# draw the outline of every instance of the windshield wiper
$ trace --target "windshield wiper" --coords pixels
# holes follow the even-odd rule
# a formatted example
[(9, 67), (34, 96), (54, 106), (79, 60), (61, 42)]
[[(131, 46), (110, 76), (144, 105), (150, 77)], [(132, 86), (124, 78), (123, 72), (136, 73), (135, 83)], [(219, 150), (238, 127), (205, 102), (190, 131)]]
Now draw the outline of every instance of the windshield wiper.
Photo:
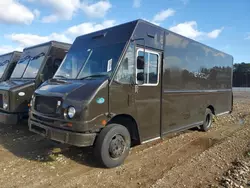
[(79, 78), (79, 80), (87, 79), (88, 78), (99, 77), (106, 76), (106, 74), (98, 74), (94, 75), (90, 75), (85, 77)]
[(46, 55), (44, 54), (46, 53), (41, 52), (43, 53), (41, 53), (37, 55), (32, 58), (32, 61), (40, 58)]
[(31, 59), (31, 56), (27, 55), (29, 56), (25, 56), (23, 59), (19, 60), (18, 64), (20, 64), (27, 60)]
[(59, 78), (63, 78), (67, 79), (68, 78), (62, 75), (55, 75), (55, 79), (56, 77)]

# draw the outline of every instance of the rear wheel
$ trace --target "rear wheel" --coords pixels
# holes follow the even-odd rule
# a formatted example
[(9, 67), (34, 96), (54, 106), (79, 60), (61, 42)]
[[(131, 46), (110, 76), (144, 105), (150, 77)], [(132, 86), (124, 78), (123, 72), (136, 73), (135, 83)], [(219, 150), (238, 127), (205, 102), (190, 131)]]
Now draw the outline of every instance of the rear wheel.
[(118, 124), (110, 124), (101, 131), (97, 138), (95, 145), (95, 155), (97, 159), (101, 164), (102, 165), (108, 168), (110, 168), (118, 166), (122, 164), (129, 153), (131, 142), (131, 140), (129, 132), (126, 127), (123, 126)]
[(203, 123), (200, 128), (201, 130), (206, 132), (207, 131), (212, 127), (213, 114), (211, 110), (210, 109), (206, 109), (205, 116)]

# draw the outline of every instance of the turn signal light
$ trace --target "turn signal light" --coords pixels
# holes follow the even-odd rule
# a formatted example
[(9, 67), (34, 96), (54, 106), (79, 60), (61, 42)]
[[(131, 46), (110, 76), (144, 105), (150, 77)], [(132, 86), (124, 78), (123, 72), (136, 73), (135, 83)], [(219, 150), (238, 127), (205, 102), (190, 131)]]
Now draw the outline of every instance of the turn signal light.
[(101, 124), (104, 126), (108, 123), (107, 122), (106, 120), (102, 120)]
[(71, 123), (67, 123), (68, 128), (69, 127), (72, 127), (74, 125)]

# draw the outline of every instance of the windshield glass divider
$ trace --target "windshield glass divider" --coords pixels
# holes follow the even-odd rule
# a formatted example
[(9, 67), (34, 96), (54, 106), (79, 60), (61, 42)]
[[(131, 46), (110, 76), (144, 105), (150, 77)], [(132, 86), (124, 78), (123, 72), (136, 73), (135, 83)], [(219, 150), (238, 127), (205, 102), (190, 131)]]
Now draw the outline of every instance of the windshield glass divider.
[(93, 52), (93, 49), (91, 49), (91, 51), (88, 56), (88, 57), (84, 63), (83, 64), (76, 77), (77, 80), (82, 71), (85, 67)]

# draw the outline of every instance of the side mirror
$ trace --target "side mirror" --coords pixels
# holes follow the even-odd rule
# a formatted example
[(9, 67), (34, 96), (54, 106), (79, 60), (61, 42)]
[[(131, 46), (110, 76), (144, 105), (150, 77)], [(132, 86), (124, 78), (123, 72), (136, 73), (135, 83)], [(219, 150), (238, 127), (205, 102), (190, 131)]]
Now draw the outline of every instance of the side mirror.
[(138, 56), (137, 59), (137, 69), (144, 69), (145, 62), (144, 57), (145, 56)]
[(137, 81), (144, 83), (144, 73), (142, 71), (141, 73), (137, 73)]

